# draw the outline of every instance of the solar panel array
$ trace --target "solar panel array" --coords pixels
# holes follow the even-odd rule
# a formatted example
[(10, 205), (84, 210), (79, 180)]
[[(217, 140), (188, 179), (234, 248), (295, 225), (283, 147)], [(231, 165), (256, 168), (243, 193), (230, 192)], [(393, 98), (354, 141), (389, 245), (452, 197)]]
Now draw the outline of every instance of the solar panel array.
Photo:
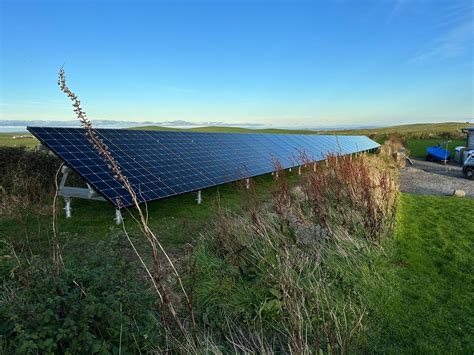
[[(275, 171), (275, 161), (284, 169), (301, 165), (303, 156), (312, 161), (322, 161), (329, 154), (344, 155), (368, 150), (379, 147), (377, 143), (364, 136), (303, 135), (283, 134), (240, 134), (110, 129), (96, 129), (95, 131), (103, 140), (129, 180), (141, 202), (150, 201), (209, 187)], [(84, 129), (73, 128), (29, 127), (28, 130), (90, 184), (93, 188), (116, 206), (125, 207), (132, 205), (131, 196), (115, 177), (108, 165), (92, 146), (87, 137)]]

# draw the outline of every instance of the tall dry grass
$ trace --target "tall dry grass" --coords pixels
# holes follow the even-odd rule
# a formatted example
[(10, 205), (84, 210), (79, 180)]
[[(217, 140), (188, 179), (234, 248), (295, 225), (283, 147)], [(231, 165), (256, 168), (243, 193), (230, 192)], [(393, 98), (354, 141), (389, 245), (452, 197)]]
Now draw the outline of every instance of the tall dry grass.
[(395, 210), (397, 193), (396, 181), (389, 169), (378, 169), (372, 164), (379, 164), (383, 162), (369, 162), (366, 155), (362, 155), (355, 160), (350, 156), (339, 157), (335, 156), (328, 156), (325, 163), (316, 165), (316, 170), (308, 173), (301, 187), (307, 200), (310, 204), (316, 221), (331, 232), (334, 226), (343, 226), (351, 235), (365, 238), (373, 242), (376, 241), (390, 229), (392, 220)]
[(328, 157), (327, 162), (318, 162), (315, 169), (306, 169), (297, 183), (286, 178), (283, 169), (279, 172), (270, 204), (257, 206), (238, 214), (223, 209), (198, 242), (193, 252), (196, 269), (194, 290), (196, 309), (199, 319), (215, 332), (214, 341), (232, 350), (247, 352), (276, 352), (311, 353), (319, 351), (343, 353), (351, 350), (364, 327), (366, 314), (364, 301), (353, 284), (367, 266), (367, 259), (364, 255), (377, 248), (380, 241), (390, 235), (394, 223), (398, 189), (394, 170), (387, 169), (385, 157), (362, 155), (358, 157)]

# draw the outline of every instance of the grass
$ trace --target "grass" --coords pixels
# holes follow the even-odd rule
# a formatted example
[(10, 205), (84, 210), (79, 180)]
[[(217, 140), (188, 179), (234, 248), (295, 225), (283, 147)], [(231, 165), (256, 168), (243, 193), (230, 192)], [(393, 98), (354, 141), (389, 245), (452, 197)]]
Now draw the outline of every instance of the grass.
[(227, 319), (239, 320), (239, 329), (250, 331), (250, 337), (260, 334), (273, 349), (302, 353), (330, 349), (343, 353), (351, 346), (353, 335), (362, 330), (360, 323), (364, 310), (357, 301), (347, 301), (354, 296), (352, 278), (359, 268), (362, 250), (373, 250), (377, 240), (385, 239), (393, 224), (397, 193), (394, 170), (378, 171), (385, 166), (385, 159), (372, 155), (358, 159), (330, 157), (329, 164), (319, 164), (316, 171), (302, 175), (300, 189), (291, 189), (282, 178), (270, 204), (237, 214), (220, 213), (215, 219), (216, 223), (196, 243), (197, 266), (196, 291), (196, 315), (202, 314), (224, 325)]
[[(0, 146), (16, 147), (25, 146), (31, 149), (33, 149), (39, 143), (37, 139), (13, 139), (12, 137), (16, 135), (20, 135), (20, 133), (0, 133)], [(21, 135), (25, 135), (28, 133), (21, 133)]]
[(350, 134), (372, 135), (379, 136), (387, 136), (391, 134), (399, 134), (403, 136), (418, 135), (424, 135), (428, 136), (431, 135), (434, 137), (442, 135), (446, 133), (454, 133), (461, 136), (463, 135), (460, 130), (467, 127), (472, 126), (472, 123), (448, 122), (443, 123), (431, 123), (415, 124), (399, 125), (387, 127), (366, 129), (356, 129), (332, 131), (328, 131), (329, 133)]
[(367, 291), (373, 302), (372, 327), (372, 334), (369, 341), (371, 351), (394, 353), (472, 353), (474, 349), (474, 300), (474, 222), (471, 215), (474, 210), (474, 199), (459, 199), (451, 197), (419, 196), (401, 194), (395, 238), (385, 246), (387, 256), (381, 256), (375, 273), (382, 279), (383, 288), (372, 288)]
[[(238, 184), (233, 183), (202, 190), (203, 203), (197, 206), (195, 193), (189, 193), (166, 199), (148, 203), (149, 221), (150, 227), (154, 229), (163, 241), (165, 246), (172, 249), (178, 249), (196, 238), (209, 218), (214, 215), (219, 206), (237, 210), (244, 205), (241, 189)], [(62, 210), (59, 215), (59, 228), (63, 236), (67, 240), (65, 249), (66, 257), (68, 252), (74, 253), (88, 243), (99, 241), (111, 232), (122, 230), (113, 223), (114, 209), (109, 203), (97, 201), (73, 199), (72, 204), (73, 211), (71, 219), (66, 219)], [(0, 218), (0, 227), (3, 237), (16, 239), (22, 236), (31, 236), (40, 234), (46, 239), (38, 242), (37, 248), (47, 248), (47, 241), (51, 228), (51, 218), (49, 214), (44, 218), (38, 218), (38, 211), (11, 218)], [(269, 188), (272, 184), (272, 178), (270, 174), (252, 179), (255, 183), (255, 191), (259, 199), (263, 201), (270, 199)], [(139, 234), (136, 224), (130, 215), (124, 212), (124, 218), (132, 233)]]
[[(434, 146), (438, 144), (447, 141), (440, 139), (407, 139), (406, 143), (406, 147), (410, 152), (410, 156), (415, 157), (422, 157), (426, 156), (426, 149), (430, 146)], [(454, 157), (454, 148), (458, 146), (466, 146), (466, 139), (455, 139), (448, 143), (448, 148), (451, 153), (451, 157)]]
[[(362, 296), (368, 300), (368, 334), (363, 347), (369, 352), (408, 353), (470, 353), (474, 350), (472, 332), (474, 321), (473, 308), (474, 261), (473, 257), (474, 225), (471, 216), (474, 206), (474, 199), (460, 199), (449, 197), (416, 196), (401, 194), (395, 238), (384, 245), (384, 254), (376, 254), (375, 268), (354, 282), (354, 287), (361, 289)], [(239, 211), (243, 205), (241, 191), (234, 183), (205, 190), (203, 204), (198, 206), (194, 200), (196, 194), (186, 194), (173, 198), (149, 203), (150, 225), (163, 240), (167, 248), (175, 251), (196, 239), (220, 205)], [(73, 200), (73, 218), (66, 220), (61, 212), (60, 227), (66, 261), (91, 252), (96, 243), (121, 230), (113, 222), (113, 208), (104, 202)], [(31, 214), (13, 219), (0, 218), (1, 237), (19, 239), (29, 239), (35, 254), (49, 253), (48, 240), (51, 228), (49, 215)], [(256, 190), (259, 198), (265, 200), (270, 198), (268, 191), (273, 182), (268, 175), (256, 179)], [(125, 215), (129, 226), (135, 225), (129, 216)], [(138, 239), (139, 232), (132, 227), (132, 234)]]
[[(320, 130), (294, 129), (255, 129), (236, 127), (213, 126), (182, 129), (183, 131), (206, 132), (219, 132), (242, 133), (264, 133), (285, 134), (289, 133), (300, 134), (312, 134), (316, 133), (325, 134), (343, 134), (366, 135), (388, 135), (397, 133), (401, 135), (418, 134), (424, 134), (436, 136), (446, 132), (456, 132), (460, 133), (461, 129), (472, 125), (471, 123), (449, 122), (444, 123), (436, 123), (414, 124), (392, 126), (379, 128), (357, 129), (343, 129), (322, 131)], [(182, 130), (177, 128), (170, 128), (158, 126), (142, 126), (133, 128), (136, 129), (161, 130)]]
[[(385, 255), (377, 255), (376, 269), (370, 271), (369, 280), (359, 280), (359, 287), (364, 290), (364, 295), (369, 301), (369, 333), (366, 346), (368, 351), (395, 353), (472, 353), (474, 349), (473, 329), (474, 323), (473, 309), (474, 259), (474, 222), (471, 215), (474, 208), (474, 199), (459, 199), (451, 197), (418, 196), (401, 194), (395, 238), (384, 245)], [(164, 240), (167, 247), (175, 250), (192, 241), (198, 236), (208, 219), (215, 213), (219, 203), (237, 210), (243, 206), (240, 191), (235, 185), (225, 185), (221, 187), (205, 190), (203, 194), (204, 200), (202, 205), (196, 205), (193, 194), (186, 194), (175, 198), (149, 203), (150, 224)], [(60, 228), (65, 245), (65, 259), (89, 251), (92, 244), (121, 229), (113, 224), (113, 208), (102, 202), (73, 200), (73, 218), (66, 220), (61, 213)], [(47, 241), (50, 230), (50, 219), (29, 215), (21, 221), (2, 218), (0, 222), (3, 237), (24, 238), (39, 237), (43, 239), (32, 242), (39, 247), (34, 253), (48, 252)], [(257, 184), (257, 191), (262, 199), (269, 198), (267, 191), (272, 184), (270, 177), (260, 177)], [(134, 225), (129, 216), (125, 216), (129, 225)], [(379, 280), (372, 284), (375, 274)]]

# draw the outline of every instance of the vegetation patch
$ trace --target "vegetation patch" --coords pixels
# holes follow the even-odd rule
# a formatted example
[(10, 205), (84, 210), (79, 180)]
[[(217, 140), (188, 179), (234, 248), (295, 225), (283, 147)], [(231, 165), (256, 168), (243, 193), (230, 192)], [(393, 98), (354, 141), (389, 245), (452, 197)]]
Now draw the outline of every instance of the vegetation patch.
[[(436, 139), (406, 139), (406, 148), (410, 151), (410, 156), (415, 157), (426, 157), (427, 153), (426, 149), (431, 146), (435, 146), (441, 143), (444, 149), (446, 145), (442, 143), (447, 141), (446, 140)], [(455, 153), (454, 148), (460, 146), (466, 146), (466, 139), (454, 139), (447, 142), (447, 147), (451, 154), (451, 156), (453, 159)]]
[(138, 272), (135, 263), (131, 263), (127, 257), (129, 251), (122, 235), (113, 235), (103, 241), (87, 245), (87, 253), (80, 253), (80, 257), (69, 256), (65, 268), (58, 273), (52, 266), (51, 260), (37, 255), (18, 254), (12, 244), (2, 244), (1, 249), (3, 258), (0, 270), (2, 281), (0, 288), (0, 348), (5, 353), (47, 353), (51, 354), (102, 353), (129, 353), (156, 349), (162, 341), (159, 329), (159, 317), (154, 295), (149, 289), (148, 284)]
[(0, 147), (25, 147), (28, 149), (32, 149), (36, 146), (37, 146), (39, 142), (36, 138), (20, 139), (13, 139), (14, 136), (21, 135), (28, 135), (25, 133), (0, 133)]
[(329, 157), (329, 164), (318, 164), (315, 170), (309, 169), (298, 186), (292, 188), (279, 173), (278, 188), (274, 191), (272, 204), (257, 207), (242, 214), (234, 214), (223, 210), (198, 242), (194, 250), (195, 276), (191, 281), (197, 312), (202, 322), (228, 339), (229, 350), (254, 352), (263, 349), (270, 351), (297, 352), (334, 351), (343, 352), (354, 348), (358, 334), (364, 329), (366, 320), (366, 305), (355, 285), (360, 273), (366, 266), (364, 255), (378, 249), (379, 243), (391, 233), (395, 215), (397, 188), (394, 176), (386, 169), (377, 170), (385, 164), (379, 158), (362, 156), (358, 159)]
[(60, 165), (60, 160), (51, 155), (28, 150), (24, 147), (0, 147), (0, 216), (14, 213), (18, 213), (34, 203), (38, 205), (44, 204), (44, 197), (53, 193), (55, 175)]

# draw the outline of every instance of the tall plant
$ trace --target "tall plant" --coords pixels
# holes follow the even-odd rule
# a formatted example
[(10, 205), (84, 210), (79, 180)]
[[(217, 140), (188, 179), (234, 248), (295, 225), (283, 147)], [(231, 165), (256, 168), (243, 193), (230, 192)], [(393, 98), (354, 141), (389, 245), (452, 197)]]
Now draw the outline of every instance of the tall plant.
[[(152, 270), (149, 269), (133, 243), (126, 233), (128, 239), (133, 249), (146, 271), (159, 297), (161, 306), (165, 306), (169, 311), (183, 336), (187, 338), (187, 332), (183, 322), (178, 315), (168, 290), (164, 282), (164, 267), (162, 259), (168, 263), (177, 279), (180, 288), (184, 296), (191, 319), (192, 330), (196, 344), (197, 338), (195, 330), (195, 321), (193, 308), (191, 298), (185, 290), (181, 277), (174, 264), (157, 236), (148, 225), (147, 213), (141, 207), (136, 191), (123, 171), (120, 165), (114, 157), (109, 148), (94, 128), (81, 106), (81, 102), (75, 93), (70, 90), (66, 83), (65, 71), (61, 67), (58, 77), (58, 85), (61, 91), (71, 100), (74, 113), (84, 129), (89, 142), (107, 164), (109, 169), (114, 173), (114, 178), (121, 183), (121, 184), (130, 195), (138, 215), (137, 221), (151, 251), (154, 265)], [(124, 221), (121, 222), (125, 232), (126, 232)], [(117, 200), (117, 205), (121, 202)]]

